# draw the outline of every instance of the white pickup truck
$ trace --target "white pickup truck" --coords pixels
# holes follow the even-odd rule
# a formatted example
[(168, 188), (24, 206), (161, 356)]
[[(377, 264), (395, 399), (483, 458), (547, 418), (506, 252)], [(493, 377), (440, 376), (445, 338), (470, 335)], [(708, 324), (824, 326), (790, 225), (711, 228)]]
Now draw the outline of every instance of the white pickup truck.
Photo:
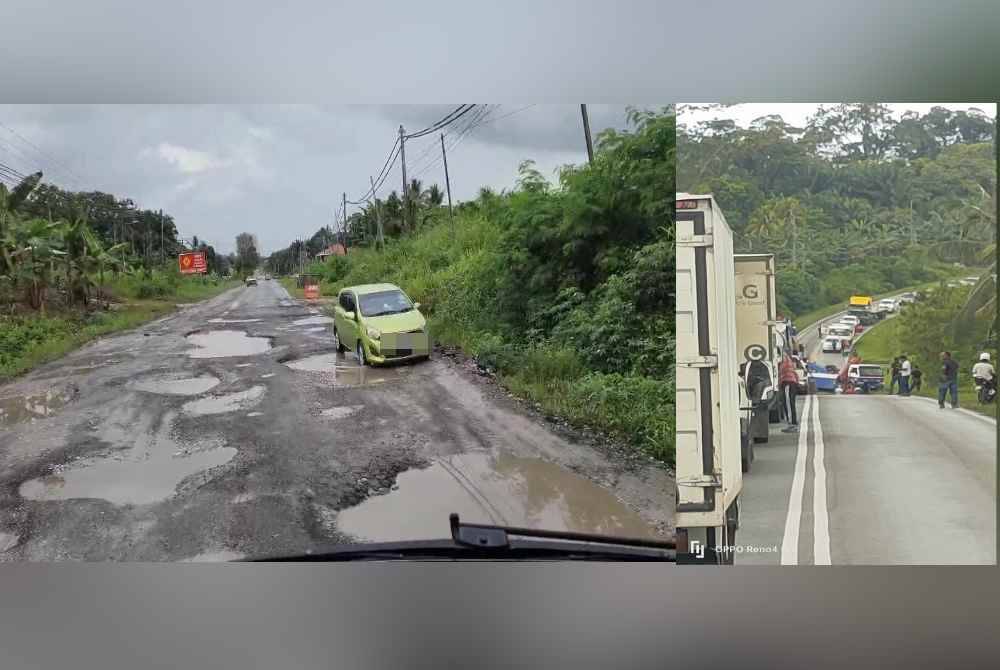
[(731, 563), (735, 554), (735, 536), (739, 522), (739, 499), (743, 483), (742, 454), (751, 446), (741, 405), (739, 367), (743, 358), (737, 350), (735, 270), (732, 233), (712, 195), (677, 194), (676, 235), (676, 402), (677, 562)]

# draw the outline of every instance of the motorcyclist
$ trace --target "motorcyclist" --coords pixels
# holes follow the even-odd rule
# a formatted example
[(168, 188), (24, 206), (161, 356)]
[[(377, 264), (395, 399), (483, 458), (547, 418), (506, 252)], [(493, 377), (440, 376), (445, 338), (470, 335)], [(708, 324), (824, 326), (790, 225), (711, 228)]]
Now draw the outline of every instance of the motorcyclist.
[(990, 353), (984, 352), (979, 355), (979, 361), (973, 366), (972, 373), (977, 386), (983, 386), (992, 391), (995, 389), (996, 376), (994, 368), (990, 362)]

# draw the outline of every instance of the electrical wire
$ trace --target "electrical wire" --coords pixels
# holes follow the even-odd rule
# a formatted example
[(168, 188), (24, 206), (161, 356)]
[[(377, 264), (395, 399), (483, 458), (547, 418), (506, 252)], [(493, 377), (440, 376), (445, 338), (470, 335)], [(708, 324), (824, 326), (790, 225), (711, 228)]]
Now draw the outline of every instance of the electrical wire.
[[(474, 114), (459, 128), (453, 133), (449, 131), (444, 134), (447, 140), (453, 142), (452, 138), (465, 132), (491, 111), (488, 105), (484, 105)], [(442, 158), (440, 155), (435, 155), (425, 162), (414, 161), (412, 172), (414, 177), (424, 174), (430, 168), (441, 162)], [(435, 145), (431, 144), (422, 156), (426, 155)]]
[(473, 105), (464, 104), (455, 109), (439, 121), (424, 129), (410, 134), (404, 135), (404, 139), (418, 138), (436, 131), (452, 123), (474, 109), (478, 105), (472, 104)]
[(51, 162), (60, 167), (58, 171), (62, 173), (79, 188), (81, 187), (81, 177), (64, 163), (15, 131), (4, 123), (0, 121), (0, 127), (5, 129), (24, 144), (34, 149), (37, 154), (47, 159)]

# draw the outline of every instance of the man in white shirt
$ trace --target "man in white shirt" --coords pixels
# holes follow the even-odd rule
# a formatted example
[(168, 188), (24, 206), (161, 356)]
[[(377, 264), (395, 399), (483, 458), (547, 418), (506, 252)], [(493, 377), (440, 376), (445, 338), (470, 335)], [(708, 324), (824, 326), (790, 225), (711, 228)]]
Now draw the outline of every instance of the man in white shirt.
[(974, 378), (979, 378), (988, 381), (992, 380), (995, 375), (995, 371), (990, 361), (990, 354), (985, 352), (980, 355), (979, 363), (978, 361), (974, 366), (972, 372)]
[(900, 378), (899, 395), (904, 396), (910, 396), (910, 384), (911, 364), (906, 355), (901, 355), (900, 358), (901, 362), (900, 367)]

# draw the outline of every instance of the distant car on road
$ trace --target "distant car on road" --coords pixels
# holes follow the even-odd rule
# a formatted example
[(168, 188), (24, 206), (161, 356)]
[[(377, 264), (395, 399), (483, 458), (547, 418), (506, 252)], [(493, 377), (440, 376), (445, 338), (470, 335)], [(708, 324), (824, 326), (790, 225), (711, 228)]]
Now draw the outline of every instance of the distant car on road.
[(839, 337), (849, 342), (853, 340), (854, 332), (854, 328), (847, 324), (842, 325), (834, 325), (829, 327), (826, 332), (827, 337)]
[(412, 302), (400, 288), (391, 284), (369, 284), (342, 288), (339, 292), (334, 310), (334, 335), (339, 351), (354, 351), (360, 365), (375, 364), (413, 359), (427, 359), (430, 354), (430, 339), (425, 319), (419, 310), (420, 304)]
[(917, 294), (914, 292), (906, 292), (897, 297), (900, 303), (912, 303), (916, 302), (917, 298)]
[(884, 375), (881, 365), (873, 364), (859, 363), (861, 364), (850, 364), (848, 371), (848, 382), (854, 389), (864, 393), (879, 390), (884, 387)]
[(270, 281), (272, 278), (270, 274), (266, 274), (264, 278), (265, 278), (266, 281)]
[(844, 347), (844, 338), (837, 336), (828, 336), (823, 340), (822, 347), (822, 351), (825, 353), (839, 353), (843, 351)]
[(895, 299), (889, 298), (884, 298), (879, 301), (878, 305), (878, 309), (891, 313), (895, 312), (897, 308), (897, 303)]
[(257, 278), (253, 276), (248, 276), (245, 280), (245, 285), (248, 286), (256, 286), (258, 282), (257, 283)]

